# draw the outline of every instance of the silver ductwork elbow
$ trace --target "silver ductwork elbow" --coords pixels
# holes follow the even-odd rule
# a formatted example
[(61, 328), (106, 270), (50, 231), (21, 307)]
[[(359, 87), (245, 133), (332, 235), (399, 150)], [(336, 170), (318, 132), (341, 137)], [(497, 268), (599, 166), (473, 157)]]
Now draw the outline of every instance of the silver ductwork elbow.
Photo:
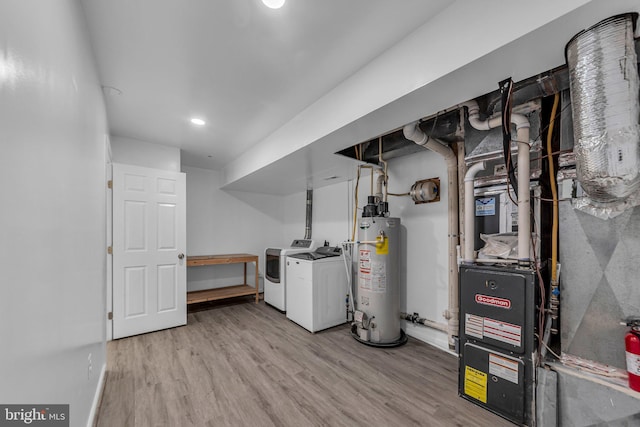
[(578, 179), (588, 197), (578, 200), (574, 207), (604, 219), (613, 217), (637, 203), (633, 201), (640, 188), (640, 127), (638, 122), (640, 115), (638, 96), (640, 88), (633, 34), (635, 15), (627, 14), (609, 18), (578, 34), (567, 45), (566, 54), (569, 71), (574, 133), (574, 150), (576, 157)]

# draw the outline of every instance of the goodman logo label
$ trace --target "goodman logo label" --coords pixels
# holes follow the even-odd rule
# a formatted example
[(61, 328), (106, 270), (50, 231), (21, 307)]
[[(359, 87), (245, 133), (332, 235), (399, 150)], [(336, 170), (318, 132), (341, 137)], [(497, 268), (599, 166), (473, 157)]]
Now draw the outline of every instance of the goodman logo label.
[(475, 302), (480, 304), (509, 309), (511, 308), (511, 301), (507, 299), (500, 298), (488, 296), (480, 294), (475, 294)]

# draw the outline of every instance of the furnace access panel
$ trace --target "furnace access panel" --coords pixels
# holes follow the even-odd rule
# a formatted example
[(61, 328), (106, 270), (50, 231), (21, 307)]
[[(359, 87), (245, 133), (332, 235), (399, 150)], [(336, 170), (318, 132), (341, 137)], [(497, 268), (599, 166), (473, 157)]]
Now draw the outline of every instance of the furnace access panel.
[(476, 266), (462, 266), (460, 270), (460, 367), (459, 392), (461, 396), (510, 420), (520, 424), (532, 424), (534, 382), (532, 353), (535, 348), (535, 273), (531, 270), (506, 267)]

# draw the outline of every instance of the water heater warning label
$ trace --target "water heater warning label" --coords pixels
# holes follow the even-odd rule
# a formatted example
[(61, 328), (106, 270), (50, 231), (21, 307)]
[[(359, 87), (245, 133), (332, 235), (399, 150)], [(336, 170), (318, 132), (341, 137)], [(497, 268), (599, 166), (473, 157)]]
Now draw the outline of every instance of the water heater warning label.
[(371, 250), (366, 249), (362, 249), (359, 251), (358, 284), (359, 288), (376, 293), (385, 293), (387, 289), (386, 263), (382, 262), (376, 262), (371, 260)]
[(374, 262), (372, 265), (372, 276), (371, 291), (378, 293), (385, 293), (387, 288), (386, 265), (385, 263), (378, 263)]
[(358, 284), (359, 288), (369, 290), (371, 289), (371, 250), (360, 249), (359, 252)]
[(360, 250), (359, 253), (359, 270), (360, 274), (370, 274), (371, 272), (371, 251), (369, 250)]
[(487, 403), (487, 374), (469, 366), (465, 367), (464, 389), (464, 393), (469, 396), (478, 400), (483, 403)]

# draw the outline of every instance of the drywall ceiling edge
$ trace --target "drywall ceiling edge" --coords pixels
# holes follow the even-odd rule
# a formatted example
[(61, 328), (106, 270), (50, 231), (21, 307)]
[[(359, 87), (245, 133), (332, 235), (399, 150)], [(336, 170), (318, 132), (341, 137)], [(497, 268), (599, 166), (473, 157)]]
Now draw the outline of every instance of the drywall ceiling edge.
[[(524, 35), (588, 3), (583, 0), (576, 0), (558, 3), (547, 0), (523, 10), (522, 3), (512, 2), (507, 7), (503, 1), (494, 0), (481, 3), (458, 1), (438, 15), (303, 111), (292, 120), (224, 168), (225, 183), (229, 184), (307, 145), (312, 143), (383, 106), (419, 89)], [(561, 57), (563, 46), (559, 46), (556, 53), (536, 53), (544, 56)], [(493, 84), (486, 88), (479, 88), (477, 95), (494, 89)], [(496, 16), (503, 17), (499, 25), (486, 25), (497, 20)]]

